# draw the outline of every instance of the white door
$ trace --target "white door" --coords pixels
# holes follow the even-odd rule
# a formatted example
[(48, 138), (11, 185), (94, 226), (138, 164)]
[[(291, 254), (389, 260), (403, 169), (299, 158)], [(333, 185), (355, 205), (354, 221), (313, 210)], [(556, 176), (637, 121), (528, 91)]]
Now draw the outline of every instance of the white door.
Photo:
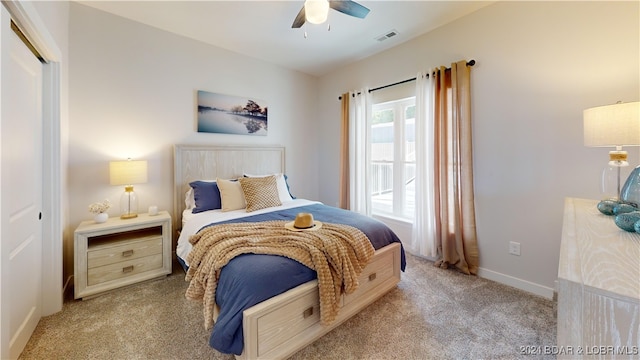
[(25, 346), (41, 317), (42, 241), (41, 213), (42, 201), (42, 65), (11, 29), (9, 16), (5, 8), (0, 6), (2, 13), (0, 23), (1, 48), (0, 65), (1, 84), (0, 125), (0, 225), (1, 233), (0, 240), (1, 328), (0, 358), (17, 358)]

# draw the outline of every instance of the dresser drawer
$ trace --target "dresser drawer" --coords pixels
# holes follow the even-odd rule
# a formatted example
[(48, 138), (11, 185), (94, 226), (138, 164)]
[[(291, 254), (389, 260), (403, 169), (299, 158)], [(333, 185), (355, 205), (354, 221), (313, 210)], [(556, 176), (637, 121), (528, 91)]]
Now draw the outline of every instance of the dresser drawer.
[(281, 344), (295, 335), (303, 333), (306, 329), (320, 322), (319, 292), (316, 285), (314, 288), (298, 298), (292, 301), (286, 306), (260, 317), (257, 322), (258, 329), (257, 330), (258, 336), (261, 342), (259, 350), (260, 354), (265, 354)]
[(344, 296), (344, 304), (348, 304), (354, 299), (358, 298), (362, 294), (367, 292), (394, 276), (394, 256), (393, 252), (385, 252), (374, 258), (374, 260), (369, 263), (358, 278), (359, 282), (358, 288), (352, 293)]
[(113, 280), (121, 279), (130, 276), (157, 269), (161, 269), (163, 266), (163, 257), (161, 252), (160, 254), (148, 256), (136, 259), (127, 260), (111, 264), (88, 269), (87, 282), (89, 286), (94, 285)]
[(87, 264), (89, 269), (100, 267), (105, 265), (114, 264), (122, 261), (133, 260), (151, 255), (162, 254), (162, 248), (163, 240), (162, 236), (152, 236), (145, 238), (111, 246), (103, 246), (89, 249), (87, 253)]

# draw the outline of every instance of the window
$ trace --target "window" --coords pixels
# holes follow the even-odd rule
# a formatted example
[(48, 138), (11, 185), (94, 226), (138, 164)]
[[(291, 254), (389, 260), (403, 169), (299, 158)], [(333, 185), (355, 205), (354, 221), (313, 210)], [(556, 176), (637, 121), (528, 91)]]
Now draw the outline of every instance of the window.
[(405, 98), (405, 99), (375, 104), (372, 106), (371, 139), (371, 195), (372, 213), (376, 215), (389, 216), (411, 221), (414, 217), (415, 141), (415, 97)]

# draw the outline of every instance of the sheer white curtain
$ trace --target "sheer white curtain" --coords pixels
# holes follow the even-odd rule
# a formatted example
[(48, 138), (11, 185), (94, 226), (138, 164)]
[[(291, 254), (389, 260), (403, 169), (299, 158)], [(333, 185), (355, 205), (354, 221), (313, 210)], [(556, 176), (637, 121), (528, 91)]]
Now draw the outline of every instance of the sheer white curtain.
[(370, 157), (370, 131), (371, 105), (372, 105), (371, 96), (367, 88), (356, 92), (350, 92), (349, 111), (349, 153), (350, 175), (350, 210), (366, 215), (371, 215), (370, 182), (370, 168), (368, 165)]
[(415, 187), (415, 219), (413, 225), (411, 242), (404, 245), (408, 251), (417, 255), (433, 258), (437, 257), (437, 247), (435, 226), (434, 185), (434, 159), (433, 154), (434, 132), (434, 105), (435, 79), (427, 73), (419, 72), (416, 77), (415, 124), (415, 148), (416, 164)]

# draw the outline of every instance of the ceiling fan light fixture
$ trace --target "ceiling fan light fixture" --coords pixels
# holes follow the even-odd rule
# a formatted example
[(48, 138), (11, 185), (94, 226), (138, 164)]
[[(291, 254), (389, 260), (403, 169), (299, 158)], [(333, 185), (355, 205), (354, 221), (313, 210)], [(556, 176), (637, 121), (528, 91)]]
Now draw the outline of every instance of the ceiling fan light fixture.
[(330, 6), (328, 0), (305, 0), (304, 6), (306, 21), (313, 24), (320, 24), (324, 23), (327, 19)]

